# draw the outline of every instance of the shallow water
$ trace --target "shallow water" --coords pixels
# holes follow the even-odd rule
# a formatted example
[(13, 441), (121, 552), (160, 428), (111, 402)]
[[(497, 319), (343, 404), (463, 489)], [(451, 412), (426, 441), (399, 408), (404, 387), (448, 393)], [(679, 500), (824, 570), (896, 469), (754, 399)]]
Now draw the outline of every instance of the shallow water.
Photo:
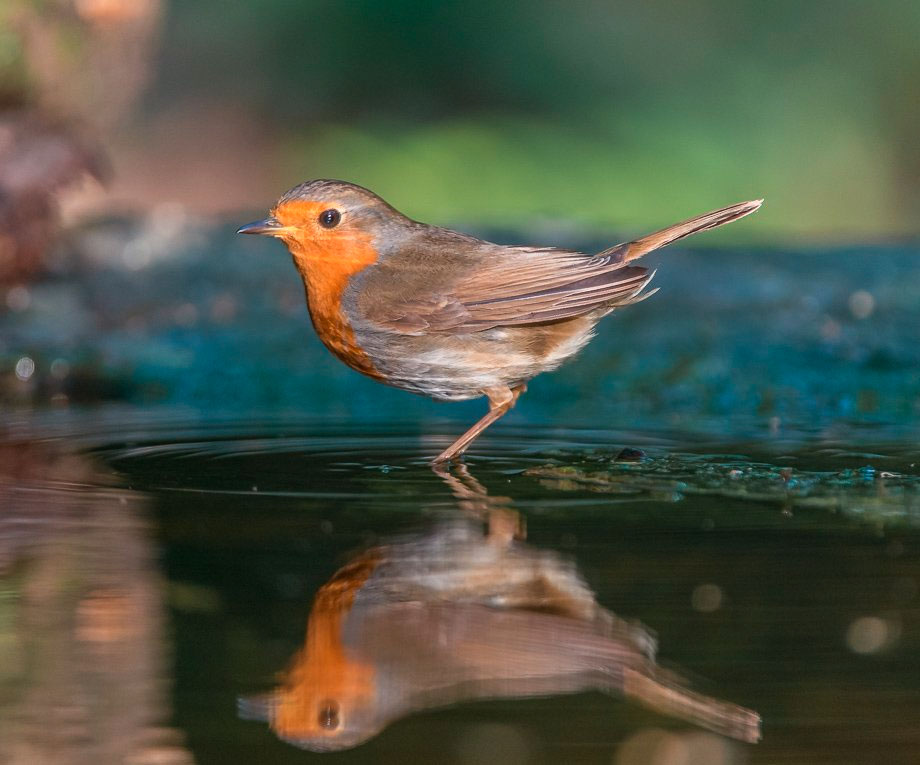
[[(150, 763), (303, 762), (323, 757), (345, 762), (876, 763), (917, 762), (920, 715), (920, 258), (915, 247), (851, 248), (823, 251), (670, 251), (654, 258), (660, 295), (607, 319), (581, 359), (534, 381), (516, 409), (475, 444), (466, 462), (470, 474), (437, 475), (425, 463), (481, 414), (481, 402), (439, 406), (363, 379), (333, 360), (312, 336), (291, 264), (271, 243), (242, 242), (185, 223), (160, 219), (157, 225), (95, 227), (52, 278), (6, 297), (0, 327), (0, 751), (12, 763)], [(318, 754), (282, 741), (260, 717), (259, 696), (285, 683), (318, 615), (313, 598), (336, 592), (336, 572), (393, 548), (393, 536), (421, 544), (447, 522), (474, 524), (491, 540), (495, 518), (516, 518), (517, 540), (508, 548), (550, 567), (547, 576), (501, 579), (522, 570), (512, 566), (490, 578), (460, 557), (450, 590), (417, 595), (426, 577), (396, 577), (397, 598), (509, 611), (561, 611), (517, 584), (568, 587), (570, 601), (640, 623), (657, 635), (659, 666), (702, 695), (755, 710), (762, 716), (762, 741), (753, 745), (710, 733), (699, 715), (661, 713), (640, 693), (562, 693), (560, 680), (541, 698), (521, 698), (518, 681), (491, 686), (481, 677), (454, 694), (449, 707), (380, 717), (366, 742), (337, 754)], [(386, 671), (413, 664), (390, 653)], [(492, 687), (505, 699), (469, 700)]]
[[(756, 745), (732, 742), (629, 702), (595, 692), (536, 699), (477, 701), (399, 719), (369, 742), (334, 757), (343, 761), (568, 762), (878, 762), (914, 762), (920, 739), (919, 587), (920, 577), (920, 448), (893, 438), (854, 448), (807, 432), (777, 441), (718, 442), (692, 435), (519, 428), (495, 431), (467, 462), (470, 473), (499, 504), (523, 514), (528, 545), (570, 557), (601, 605), (658, 633), (660, 662), (689, 680), (698, 691), (757, 710), (763, 717), (763, 740)], [(428, 531), (447, 515), (470, 513), (451, 485), (424, 464), (447, 438), (418, 439), (390, 426), (364, 430), (341, 423), (221, 421), (204, 428), (122, 415), (119, 428), (81, 423), (40, 423), (50, 438), (26, 440), (24, 425), (6, 452), (6, 510), (0, 535), (4, 573), (4, 738), (26, 752), (37, 720), (67, 720), (72, 731), (55, 736), (57, 761), (91, 761), (88, 752), (132, 750), (139, 761), (292, 762), (332, 756), (303, 751), (276, 738), (265, 724), (239, 718), (237, 699), (269, 690), (303, 643), (312, 597), (351, 554), (394, 536)], [(643, 449), (645, 456), (629, 463), (614, 460), (624, 445)]]

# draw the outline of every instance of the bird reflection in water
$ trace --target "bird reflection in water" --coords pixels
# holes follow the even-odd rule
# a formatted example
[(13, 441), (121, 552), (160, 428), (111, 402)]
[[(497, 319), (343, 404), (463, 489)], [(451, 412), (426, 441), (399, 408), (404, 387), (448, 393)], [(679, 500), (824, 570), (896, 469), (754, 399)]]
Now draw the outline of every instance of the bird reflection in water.
[(360, 745), (406, 714), (470, 700), (546, 696), (592, 690), (622, 695), (649, 708), (739, 740), (753, 742), (760, 738), (760, 718), (756, 712), (692, 692), (678, 678), (655, 664), (656, 639), (640, 624), (623, 620), (600, 606), (574, 566), (554, 553), (526, 545), (521, 517), (501, 498), (491, 498), (462, 465), (453, 472), (435, 469), (457, 498), (460, 512), (440, 521), (431, 532), (400, 538), (366, 551), (339, 570), (317, 593), (309, 618), (306, 641), (275, 690), (263, 696), (240, 700), (240, 716), (267, 721), (278, 737), (296, 746), (317, 751), (340, 750)]

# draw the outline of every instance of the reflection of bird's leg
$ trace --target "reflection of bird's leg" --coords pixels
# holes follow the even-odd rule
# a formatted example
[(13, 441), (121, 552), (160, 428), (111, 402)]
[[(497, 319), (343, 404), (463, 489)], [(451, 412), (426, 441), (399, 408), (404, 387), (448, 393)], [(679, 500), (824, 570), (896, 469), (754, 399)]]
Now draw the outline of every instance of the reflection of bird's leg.
[(440, 462), (436, 462), (431, 465), (433, 472), (441, 478), (447, 484), (454, 496), (461, 500), (474, 500), (489, 502), (498, 500), (508, 502), (508, 498), (491, 498), (487, 490), (470, 472), (467, 465), (460, 463), (454, 466)]
[(494, 501), (488, 494), (487, 490), (474, 478), (470, 475), (464, 464), (459, 464), (453, 467), (457, 474), (453, 475), (450, 463), (432, 463), (431, 468), (436, 475), (443, 480), (458, 501), (458, 508), (482, 521), (487, 517), (489, 510), (489, 504)]
[(488, 523), (488, 540), (500, 546), (507, 546), (513, 539), (522, 540), (526, 538), (526, 527), (523, 517), (514, 509), (510, 507), (511, 499), (507, 497), (491, 497), (486, 489), (470, 472), (465, 464), (459, 463), (452, 468), (444, 463), (432, 463), (432, 471), (445, 482), (457, 499), (460, 509)]
[(617, 674), (623, 673), (618, 681), (622, 683), (622, 688), (615, 688), (623, 692), (625, 696), (661, 713), (680, 719), (686, 720), (724, 736), (752, 743), (759, 741), (761, 737), (761, 716), (755, 711), (693, 692), (677, 679), (669, 678), (669, 674), (651, 666), (639, 668), (633, 667), (617, 667)]
[(489, 412), (433, 460), (434, 464), (452, 460), (460, 456), (483, 431), (509, 411), (514, 405), (521, 394), (526, 391), (526, 384), (522, 383), (512, 388), (505, 386), (487, 389), (484, 392), (489, 401)]
[(488, 520), (488, 541), (499, 546), (508, 546), (514, 540), (526, 540), (526, 524), (523, 517), (515, 509), (504, 507), (494, 507), (490, 509)]

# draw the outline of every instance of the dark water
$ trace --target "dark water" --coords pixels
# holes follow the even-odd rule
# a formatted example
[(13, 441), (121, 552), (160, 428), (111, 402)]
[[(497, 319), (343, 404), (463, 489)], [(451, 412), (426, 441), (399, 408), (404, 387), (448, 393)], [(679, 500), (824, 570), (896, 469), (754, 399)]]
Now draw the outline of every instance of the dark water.
[[(303, 643), (311, 599), (351, 555), (396, 535), (425, 533), (446, 517), (470, 512), (451, 485), (424, 464), (447, 437), (422, 442), (390, 426), (366, 430), (340, 423), (223, 422), (206, 427), (136, 421), (119, 430), (85, 420), (80, 438), (51, 438), (6, 444), (1, 559), (5, 565), (0, 643), (4, 648), (3, 739), (21, 761), (94, 761), (89, 753), (132, 751), (142, 762), (294, 762), (323, 757), (352, 762), (878, 762), (914, 762), (920, 739), (920, 610), (920, 477), (920, 451), (914, 444), (891, 438), (854, 450), (846, 443), (804, 432), (785, 439), (723, 443), (686, 434), (511, 429), (494, 433), (467, 462), (471, 477), (525, 519), (527, 545), (571, 558), (602, 606), (657, 632), (660, 662), (708, 695), (758, 710), (763, 720), (763, 741), (744, 745), (600, 692), (517, 700), (477, 701), (399, 719), (364, 745), (341, 754), (308, 753), (277, 739), (264, 723), (239, 719), (236, 700), (271, 689)], [(58, 760), (25, 760), (22, 752), (51, 735)], [(623, 445), (645, 450), (639, 462), (613, 461)]]
[[(268, 243), (241, 243), (163, 214), (140, 226), (98, 226), (76, 243), (77, 253), (46, 281), (7, 295), (0, 317), (0, 763), (353, 762), (914, 763), (920, 748), (920, 264), (916, 247), (848, 248), (824, 251), (669, 251), (654, 259), (660, 295), (607, 319), (581, 359), (535, 381), (516, 409), (472, 448), (467, 475), (436, 475), (425, 462), (481, 414), (482, 404), (437, 405), (363, 379), (331, 358), (310, 333), (299, 287), (287, 258)], [(468, 612), (526, 617), (534, 628), (518, 633), (519, 664), (492, 644), (502, 625), (480, 630), (478, 650), (441, 656), (445, 672), (471, 656), (494, 672), (541, 658), (557, 675), (544, 697), (523, 698), (520, 677), (491, 686), (482, 678), (430, 697), (450, 705), (363, 722), (367, 741), (343, 752), (318, 754), (282, 741), (260, 717), (270, 707), (259, 696), (293, 683), (298, 655), (310, 657), (310, 634), (347, 611), (349, 631), (376, 585), (385, 616), (401, 601), (423, 602), (443, 617), (406, 634), (397, 618), (384, 624), (391, 709), (398, 668), (417, 685), (437, 673), (425, 641), (454, 650), (451, 635), (424, 631)], [(719, 719), (661, 709), (639, 691), (624, 699), (616, 680), (636, 648), (622, 631), (598, 641), (587, 615), (611, 612), (658, 635), (658, 671), (676, 673), (675, 687), (759, 712), (763, 739), (754, 745), (717, 734)], [(360, 698), (368, 678), (361, 662), (324, 674), (308, 661), (302, 674)], [(359, 719), (340, 697), (296, 722), (344, 732)], [(479, 528), (476, 548), (441, 556), (431, 544), (448, 522)], [(592, 690), (562, 695), (565, 664), (591, 655), (609, 652), (602, 671), (565, 682)], [(446, 570), (427, 578), (394, 551), (394, 535)], [(580, 638), (552, 645), (542, 624), (566, 610)], [(517, 540), (494, 545), (494, 519), (516, 517)], [(387, 592), (361, 560), (396, 573)], [(487, 577), (477, 550), (498, 554)], [(492, 687), (502, 699), (468, 700)], [(624, 446), (634, 450), (632, 461), (616, 461)], [(501, 568), (508, 549), (522, 556)]]

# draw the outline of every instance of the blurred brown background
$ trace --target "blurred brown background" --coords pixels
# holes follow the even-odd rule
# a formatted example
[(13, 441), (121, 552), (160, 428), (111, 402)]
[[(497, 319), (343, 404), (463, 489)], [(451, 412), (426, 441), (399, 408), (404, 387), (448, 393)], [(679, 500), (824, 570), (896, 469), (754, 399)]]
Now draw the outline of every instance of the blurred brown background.
[(765, 240), (852, 241), (915, 235), (920, 207), (920, 47), (920, 4), (906, 0), (869, 4), (852, 0), (759, 3), (752, 0), (593, 2), (424, 3), (412, 0), (221, 2), (214, 0), (6, 0), (0, 13), (0, 101), (5, 106), (0, 161), (5, 164), (11, 114), (27, 111), (78, 136), (95, 174), (109, 178), (108, 193), (83, 194), (67, 211), (137, 211), (168, 201), (201, 215), (267, 207), (284, 189), (308, 177), (333, 176), (368, 185), (417, 218), (506, 226), (565, 220), (596, 227), (641, 228), (740, 198), (765, 195), (769, 203), (751, 224), (721, 235)]

